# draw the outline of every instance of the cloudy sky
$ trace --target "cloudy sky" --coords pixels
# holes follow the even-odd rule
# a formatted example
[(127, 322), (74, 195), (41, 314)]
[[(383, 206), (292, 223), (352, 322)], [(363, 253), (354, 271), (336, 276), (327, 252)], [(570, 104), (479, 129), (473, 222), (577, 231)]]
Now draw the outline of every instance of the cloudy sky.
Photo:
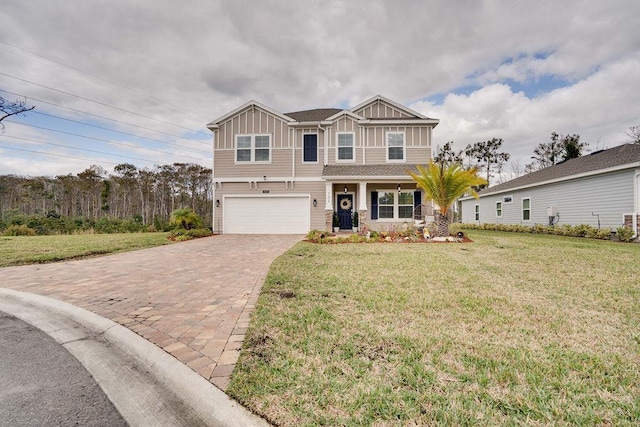
[(504, 149), (521, 168), (528, 163), (535, 145), (549, 140), (550, 132), (579, 134), (592, 151), (627, 143), (626, 130), (640, 124), (640, 2), (636, 0), (534, 1), (453, 1), (385, 0), (319, 1), (227, 1), (69, 0), (62, 2), (8, 0), (0, 10), (0, 96), (12, 100), (25, 97), (36, 109), (25, 116), (3, 120), (6, 129), (0, 136), (0, 174), (35, 175), (76, 174), (96, 163), (111, 172), (117, 163), (132, 163), (140, 167), (189, 161), (210, 166), (211, 136), (204, 124), (253, 99), (283, 112), (322, 107), (350, 108), (378, 93), (441, 121), (434, 133), (435, 145), (453, 140), (457, 148), (494, 137), (504, 139)]

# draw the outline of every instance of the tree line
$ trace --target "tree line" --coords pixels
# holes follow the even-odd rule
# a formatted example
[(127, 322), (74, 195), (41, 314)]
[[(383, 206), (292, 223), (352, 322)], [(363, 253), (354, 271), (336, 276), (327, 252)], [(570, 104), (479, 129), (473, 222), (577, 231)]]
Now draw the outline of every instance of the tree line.
[(26, 216), (81, 218), (93, 222), (106, 218), (129, 220), (147, 227), (153, 226), (157, 229), (166, 229), (172, 212), (180, 208), (190, 208), (203, 220), (205, 226), (211, 226), (212, 210), (212, 170), (199, 165), (188, 163), (174, 163), (170, 165), (159, 165), (152, 168), (139, 168), (132, 164), (124, 163), (115, 166), (111, 174), (99, 166), (94, 165), (75, 175), (71, 174), (52, 177), (24, 177), (13, 175), (0, 175), (0, 219), (6, 224), (11, 223), (11, 218), (19, 215)]

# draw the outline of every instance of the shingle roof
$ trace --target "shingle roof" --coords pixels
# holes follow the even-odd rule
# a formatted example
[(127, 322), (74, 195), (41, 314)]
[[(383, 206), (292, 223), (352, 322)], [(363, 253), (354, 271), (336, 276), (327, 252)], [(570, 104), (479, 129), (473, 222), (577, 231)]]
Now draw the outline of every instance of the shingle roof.
[(406, 171), (410, 170), (417, 173), (417, 169), (415, 164), (381, 164), (377, 165), (325, 165), (323, 171), (323, 177), (371, 177), (375, 176), (386, 177), (396, 177), (408, 175)]
[(640, 162), (640, 144), (626, 144), (606, 150), (602, 150), (557, 164), (528, 174), (488, 189), (482, 191), (478, 194), (482, 196), (515, 188), (532, 186), (544, 182), (564, 178), (568, 178), (572, 176), (629, 164)]
[(287, 115), (298, 122), (309, 122), (322, 121), (343, 110), (335, 108), (318, 108), (320, 109), (305, 110), (296, 112), (286, 113), (286, 117)]

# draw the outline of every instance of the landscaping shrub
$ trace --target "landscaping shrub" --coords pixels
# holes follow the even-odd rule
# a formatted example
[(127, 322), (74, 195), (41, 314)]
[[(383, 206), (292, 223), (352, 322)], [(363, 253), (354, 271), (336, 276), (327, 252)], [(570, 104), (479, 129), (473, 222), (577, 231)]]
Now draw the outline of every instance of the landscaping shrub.
[(5, 236), (36, 236), (36, 231), (24, 224), (20, 225), (12, 225), (7, 228), (4, 233)]
[(184, 241), (199, 238), (211, 236), (212, 232), (207, 228), (200, 228), (187, 230), (182, 228), (177, 228), (172, 230), (169, 236), (170, 239), (177, 241)]
[(623, 242), (629, 242), (632, 240), (633, 234), (634, 234), (632, 229), (622, 226), (624, 227), (619, 227), (616, 229), (617, 235), (619, 240)]
[[(611, 233), (609, 228), (599, 229), (589, 225), (583, 224), (573, 225), (565, 224), (558, 226), (552, 226), (537, 224), (530, 226), (519, 224), (492, 224), (490, 223), (476, 224), (463, 223), (456, 226), (462, 229), (470, 229), (494, 231), (501, 231), (523, 233), (533, 233), (557, 235), (571, 237), (581, 237), (594, 239), (607, 240), (611, 239)], [(619, 237), (621, 241), (630, 241), (633, 233), (630, 229), (631, 235), (623, 231), (625, 239)]]

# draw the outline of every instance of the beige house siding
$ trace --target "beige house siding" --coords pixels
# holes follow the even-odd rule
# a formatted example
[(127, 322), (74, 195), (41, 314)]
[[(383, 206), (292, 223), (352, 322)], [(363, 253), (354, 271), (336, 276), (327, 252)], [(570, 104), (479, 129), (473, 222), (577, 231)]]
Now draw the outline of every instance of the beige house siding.
[(242, 134), (270, 134), (272, 147), (277, 148), (290, 147), (288, 137), (288, 126), (286, 122), (275, 116), (256, 107), (246, 109), (222, 123), (220, 123), (215, 135), (215, 149), (235, 149), (235, 135)]
[[(328, 159), (327, 157), (328, 164), (339, 164), (348, 163), (362, 164), (362, 138), (360, 128), (356, 120), (345, 115), (336, 120), (332, 125), (327, 128), (328, 136)], [(343, 132), (350, 132), (354, 134), (354, 162), (349, 162), (337, 161), (337, 135)]]
[(214, 169), (213, 174), (214, 178), (222, 178), (245, 177), (251, 178), (258, 177), (262, 180), (262, 176), (268, 176), (289, 177), (293, 176), (292, 155), (293, 150), (288, 148), (271, 149), (271, 163), (235, 163), (235, 149), (232, 150), (216, 151), (214, 158)]
[(417, 118), (413, 115), (410, 115), (390, 104), (377, 99), (376, 101), (363, 107), (355, 112), (357, 114), (370, 119), (383, 119), (394, 118), (398, 119), (407, 118)]
[[(294, 142), (295, 146), (295, 175), (298, 177), (318, 177), (322, 175), (322, 173), (324, 162), (324, 133), (321, 129), (315, 128), (304, 128), (302, 129), (295, 129), (292, 133), (295, 138)], [(317, 163), (303, 162), (303, 138), (305, 134), (316, 134), (318, 143), (318, 159)]]

